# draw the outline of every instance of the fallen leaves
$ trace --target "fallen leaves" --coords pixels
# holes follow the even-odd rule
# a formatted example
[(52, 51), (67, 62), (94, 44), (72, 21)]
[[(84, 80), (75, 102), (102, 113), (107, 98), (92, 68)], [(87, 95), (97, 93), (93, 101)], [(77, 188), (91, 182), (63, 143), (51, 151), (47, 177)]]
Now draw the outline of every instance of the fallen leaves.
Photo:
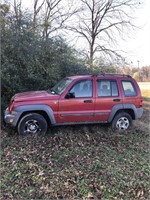
[(87, 200), (94, 199), (115, 199), (119, 200), (128, 199), (147, 200), (149, 193), (149, 175), (150, 175), (148, 163), (149, 159), (149, 152), (147, 149), (149, 145), (148, 139), (149, 135), (144, 129), (135, 127), (135, 129), (123, 135), (117, 134), (113, 134), (109, 128), (105, 127), (101, 127), (97, 126), (82, 126), (54, 128), (52, 135), (48, 134), (46, 136), (34, 138), (30, 136), (26, 137), (15, 136), (3, 137), (2, 145), (1, 168), (1, 200), (10, 199), (72, 199), (83, 199)]

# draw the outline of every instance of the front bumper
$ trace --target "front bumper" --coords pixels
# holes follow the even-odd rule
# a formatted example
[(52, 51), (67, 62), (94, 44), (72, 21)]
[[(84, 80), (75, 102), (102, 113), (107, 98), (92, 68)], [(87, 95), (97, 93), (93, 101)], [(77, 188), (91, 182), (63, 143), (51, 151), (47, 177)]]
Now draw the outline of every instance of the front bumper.
[(15, 127), (19, 118), (19, 116), (16, 112), (16, 114), (11, 114), (8, 110), (7, 108), (4, 112), (4, 124), (6, 125), (7, 124), (11, 126)]

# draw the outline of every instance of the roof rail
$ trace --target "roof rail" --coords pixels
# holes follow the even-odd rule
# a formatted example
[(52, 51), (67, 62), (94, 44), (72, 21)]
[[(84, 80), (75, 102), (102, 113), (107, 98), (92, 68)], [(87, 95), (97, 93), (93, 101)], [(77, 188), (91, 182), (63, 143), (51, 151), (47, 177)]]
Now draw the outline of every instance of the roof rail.
[(103, 73), (101, 74), (93, 74), (93, 76), (119, 76), (133, 78), (129, 75), (125, 74), (121, 74), (109, 73)]

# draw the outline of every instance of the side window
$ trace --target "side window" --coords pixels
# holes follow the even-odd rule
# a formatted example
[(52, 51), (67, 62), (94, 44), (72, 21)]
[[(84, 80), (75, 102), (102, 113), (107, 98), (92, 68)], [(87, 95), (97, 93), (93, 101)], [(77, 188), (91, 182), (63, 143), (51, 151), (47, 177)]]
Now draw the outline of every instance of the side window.
[(92, 81), (90, 80), (85, 80), (78, 82), (71, 88), (70, 92), (74, 94), (75, 98), (84, 97), (92, 97)]
[(105, 96), (109, 97), (114, 96), (118, 96), (118, 89), (116, 81), (106, 80), (98, 80), (97, 85), (98, 83), (98, 96), (101, 97), (105, 97)]
[(122, 84), (125, 97), (126, 96), (135, 96), (136, 95), (136, 91), (134, 86), (132, 82), (130, 81), (122, 81)]

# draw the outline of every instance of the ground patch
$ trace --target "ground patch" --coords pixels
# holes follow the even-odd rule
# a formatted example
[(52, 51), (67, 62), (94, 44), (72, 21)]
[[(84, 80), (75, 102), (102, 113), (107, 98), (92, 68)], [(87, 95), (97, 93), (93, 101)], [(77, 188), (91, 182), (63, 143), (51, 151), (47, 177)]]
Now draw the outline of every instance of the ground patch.
[(117, 133), (112, 133), (111, 129), (107, 126), (92, 125), (86, 126), (71, 126), (54, 128), (51, 133), (44, 136), (32, 138), (31, 136), (25, 137), (9, 134), (3, 129), (1, 148), (2, 148), (1, 163), (1, 199), (86, 199), (118, 199), (136, 199), (147, 200), (149, 193), (149, 135), (149, 103), (144, 103), (144, 112), (142, 120), (136, 121), (134, 125), (134, 129), (125, 133), (124, 135)]

